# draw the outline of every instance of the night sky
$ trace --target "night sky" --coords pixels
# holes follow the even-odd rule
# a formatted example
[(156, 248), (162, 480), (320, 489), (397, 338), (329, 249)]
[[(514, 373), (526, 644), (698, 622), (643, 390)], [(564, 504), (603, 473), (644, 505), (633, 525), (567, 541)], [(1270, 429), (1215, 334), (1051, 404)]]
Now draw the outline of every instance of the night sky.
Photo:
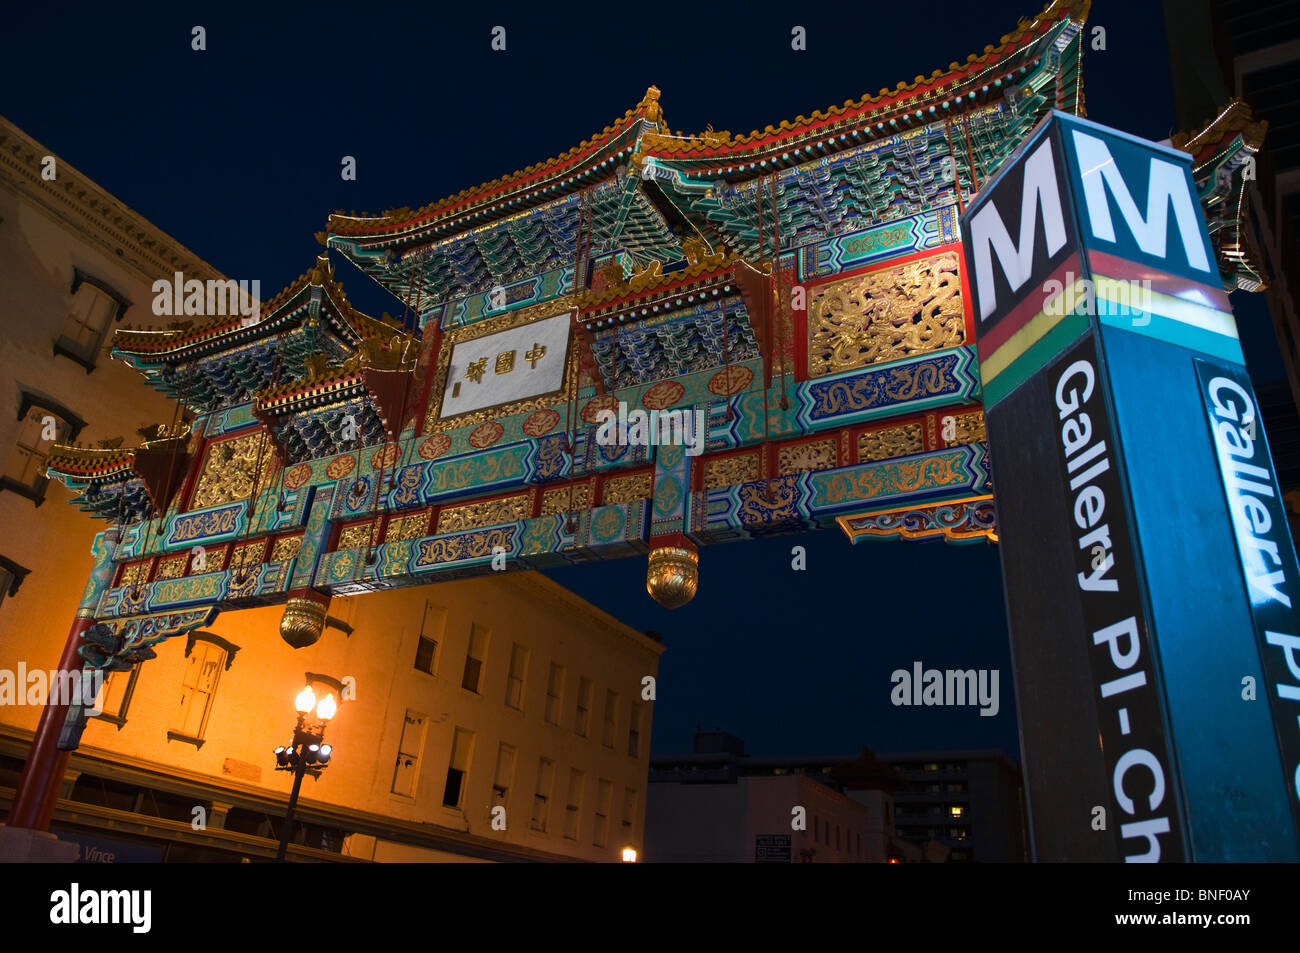
[[(312, 265), (329, 212), (414, 208), (566, 151), (633, 107), (653, 83), (673, 130), (727, 129), (738, 135), (961, 62), (1042, 9), (1034, 0), (1011, 3), (724, 5), (604, 3), (585, 16), (569, 5), (537, 4), (516, 11), (499, 4), (315, 4), (290, 14), (271, 4), (20, 5), (6, 13), (8, 34), (0, 64), (0, 113), (233, 279), (260, 279), (264, 300)], [(687, 752), (697, 724), (740, 734), (752, 754), (817, 755), (930, 748), (1000, 747), (1018, 759), (1017, 726), (997, 547), (918, 542), (850, 543), (836, 530), (702, 548), (700, 593), (687, 607), (668, 613), (645, 594), (645, 556), (552, 572), (550, 576), (636, 628), (658, 630), (665, 638), (652, 737), (656, 756)], [(1096, 0), (1088, 25), (1106, 27), (1106, 52), (1085, 52), (1083, 70), (1089, 118), (1158, 141), (1175, 132), (1160, 4)], [(976, 709), (892, 707), (889, 674), (920, 659), (927, 667), (1000, 669), (1001, 711), (981, 718)], [(1262, 302), (1237, 292), (1232, 296), (1256, 385), (1285, 376)], [(336, 273), (359, 308), (401, 314), (402, 304), (335, 254)], [(794, 25), (807, 28), (808, 51), (789, 49)], [(791, 570), (793, 545), (806, 546), (808, 571)], [(357, 181), (340, 179), (342, 156), (357, 158)], [(207, 50), (190, 50), (194, 25), (207, 28)], [(506, 27), (507, 51), (489, 49), (495, 25)]]

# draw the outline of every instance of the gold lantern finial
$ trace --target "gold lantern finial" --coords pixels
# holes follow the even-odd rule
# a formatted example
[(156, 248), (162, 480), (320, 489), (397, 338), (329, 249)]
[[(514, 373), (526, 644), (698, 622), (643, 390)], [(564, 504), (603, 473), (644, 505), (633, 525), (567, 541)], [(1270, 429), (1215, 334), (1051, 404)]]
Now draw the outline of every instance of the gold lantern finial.
[(280, 633), (285, 642), (295, 648), (307, 647), (318, 641), (322, 634), (326, 617), (326, 605), (312, 599), (295, 597), (288, 599), (280, 625)]
[(666, 608), (673, 609), (683, 606), (695, 596), (698, 586), (698, 556), (695, 549), (682, 546), (657, 547), (650, 552), (647, 573), (647, 591), (655, 600)]

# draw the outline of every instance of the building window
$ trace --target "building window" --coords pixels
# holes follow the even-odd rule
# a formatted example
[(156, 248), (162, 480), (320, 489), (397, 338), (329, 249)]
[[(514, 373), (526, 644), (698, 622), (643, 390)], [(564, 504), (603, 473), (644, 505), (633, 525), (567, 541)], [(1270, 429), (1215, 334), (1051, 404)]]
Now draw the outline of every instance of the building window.
[(108, 673), (103, 682), (94, 707), (98, 712), (87, 711), (87, 717), (96, 717), (119, 727), (125, 724), (127, 712), (139, 674), (141, 666), (136, 664), (129, 672), (116, 672)]
[(575, 732), (579, 737), (588, 737), (590, 711), (593, 689), (593, 683), (585, 677), (580, 677), (578, 692), (575, 726)]
[(431, 674), (435, 674), (435, 661), (437, 642), (420, 635), (417, 650), (415, 664), (415, 669)]
[(30, 570), (5, 557), (0, 556), (0, 606), (2, 606), (5, 599), (15, 595)]
[(512, 646), (508, 675), (506, 696), (505, 703), (507, 707), (518, 710), (522, 710), (524, 684), (529, 650), (515, 642)]
[(820, 842), (820, 833), (819, 818), (814, 814), (814, 823), (813, 836), (814, 842)]
[(61, 335), (54, 341), (54, 353), (63, 355), (84, 366), (88, 373), (94, 369), (98, 352), (111, 325), (120, 319), (130, 306), (130, 302), (103, 281), (74, 268), (74, 279), (71, 287), (72, 301)]
[(486, 656), (488, 639), (488, 630), (476, 624), (472, 624), (470, 643), (467, 655), (462, 681), (462, 687), (474, 693), (478, 693), (481, 680), (484, 661)]
[(585, 778), (585, 773), (579, 769), (571, 768), (569, 776), (568, 792), (566, 802), (564, 828), (564, 837), (573, 840), (577, 840), (579, 836), (579, 822), (583, 789)]
[(968, 836), (968, 830), (964, 828), (949, 828), (949, 837), (956, 840), (965, 840)]
[(643, 705), (638, 702), (634, 702), (631, 708), (629, 722), (628, 745), (628, 756), (635, 758), (639, 757), (640, 724), (642, 716)]
[(622, 830), (625, 840), (631, 837), (636, 816), (637, 802), (637, 791), (632, 788), (625, 788), (623, 803)]
[(167, 735), (171, 739), (202, 745), (221, 671), (226, 664), (227, 651), (219, 645), (196, 637), (194, 642), (187, 644), (188, 658), (182, 681), (182, 691), (178, 708), (173, 718), (174, 727)]
[(549, 800), (553, 786), (554, 762), (544, 757), (539, 759), (539, 765), (533, 805), (533, 813), (531, 823), (532, 830), (544, 833), (547, 831), (549, 807)]
[(414, 797), (419, 773), (420, 760), (425, 740), (427, 717), (408, 710), (405, 712), (403, 728), (399, 746), (391, 789), (393, 793), (408, 797)]
[(20, 396), (18, 415), (19, 426), (14, 444), (10, 451), (0, 487), (27, 497), (39, 504), (43, 501), (49, 480), (46, 476), (47, 458), (55, 443), (71, 444), (85, 426), (85, 422), (60, 404), (25, 390)]
[(546, 722), (555, 725), (560, 724), (560, 713), (562, 709), (562, 700), (565, 670), (563, 666), (552, 662), (549, 669), (545, 715)]
[(516, 750), (513, 746), (501, 743), (499, 747), (493, 786), (493, 806), (506, 807), (509, 791), (512, 785), (515, 767)]
[(962, 818), (965, 812), (963, 807), (955, 805), (950, 807), (950, 814), (953, 819)]
[(438, 645), (443, 635), (447, 611), (426, 601), (424, 607), (414, 668), (432, 675), (436, 675), (437, 651)]
[(447, 774), (442, 804), (447, 807), (458, 808), (462, 804), (472, 752), (474, 737), (474, 732), (459, 728), (455, 728), (451, 757)]
[(615, 746), (617, 711), (619, 697), (618, 693), (612, 690), (606, 690), (602, 742), (605, 747), (611, 748)]
[(612, 783), (604, 779), (599, 779), (593, 826), (593, 845), (599, 847), (606, 846), (608, 839), (609, 817), (612, 799)]

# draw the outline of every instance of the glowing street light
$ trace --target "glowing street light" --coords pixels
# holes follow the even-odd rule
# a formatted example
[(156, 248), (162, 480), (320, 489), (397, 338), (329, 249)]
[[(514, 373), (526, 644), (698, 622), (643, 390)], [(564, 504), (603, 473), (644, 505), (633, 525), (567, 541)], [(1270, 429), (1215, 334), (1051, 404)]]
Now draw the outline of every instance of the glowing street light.
[[(333, 718), (337, 711), (337, 705), (331, 692), (320, 701), (316, 708), (317, 717), (321, 722), (326, 722)], [(304, 691), (310, 691), (309, 688)]]
[(315, 780), (329, 764), (333, 750), (332, 746), (324, 743), (325, 724), (337, 714), (337, 704), (332, 693), (328, 693), (318, 702), (311, 686), (306, 686), (295, 696), (294, 705), (298, 713), (293, 738), (290, 744), (274, 749), (277, 771), (293, 771), (294, 781), (281, 834), (276, 860), (284, 862), (303, 777), (309, 773)]

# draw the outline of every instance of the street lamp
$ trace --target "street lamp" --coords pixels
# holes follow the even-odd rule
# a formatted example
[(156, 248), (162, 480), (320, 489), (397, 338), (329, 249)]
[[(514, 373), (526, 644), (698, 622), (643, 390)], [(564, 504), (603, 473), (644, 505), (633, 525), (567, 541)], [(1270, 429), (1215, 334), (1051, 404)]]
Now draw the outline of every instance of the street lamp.
[(332, 746), (324, 743), (325, 724), (336, 714), (337, 706), (332, 694), (328, 694), (318, 703), (310, 686), (306, 686), (296, 697), (297, 722), (291, 744), (274, 749), (277, 764), (276, 771), (293, 771), (294, 781), (282, 829), (276, 860), (284, 862), (303, 776), (309, 774), (316, 779), (328, 765), (332, 754)]
[(622, 861), (626, 863), (636, 863), (638, 855), (636, 849), (632, 847), (625, 847), (622, 851)]

